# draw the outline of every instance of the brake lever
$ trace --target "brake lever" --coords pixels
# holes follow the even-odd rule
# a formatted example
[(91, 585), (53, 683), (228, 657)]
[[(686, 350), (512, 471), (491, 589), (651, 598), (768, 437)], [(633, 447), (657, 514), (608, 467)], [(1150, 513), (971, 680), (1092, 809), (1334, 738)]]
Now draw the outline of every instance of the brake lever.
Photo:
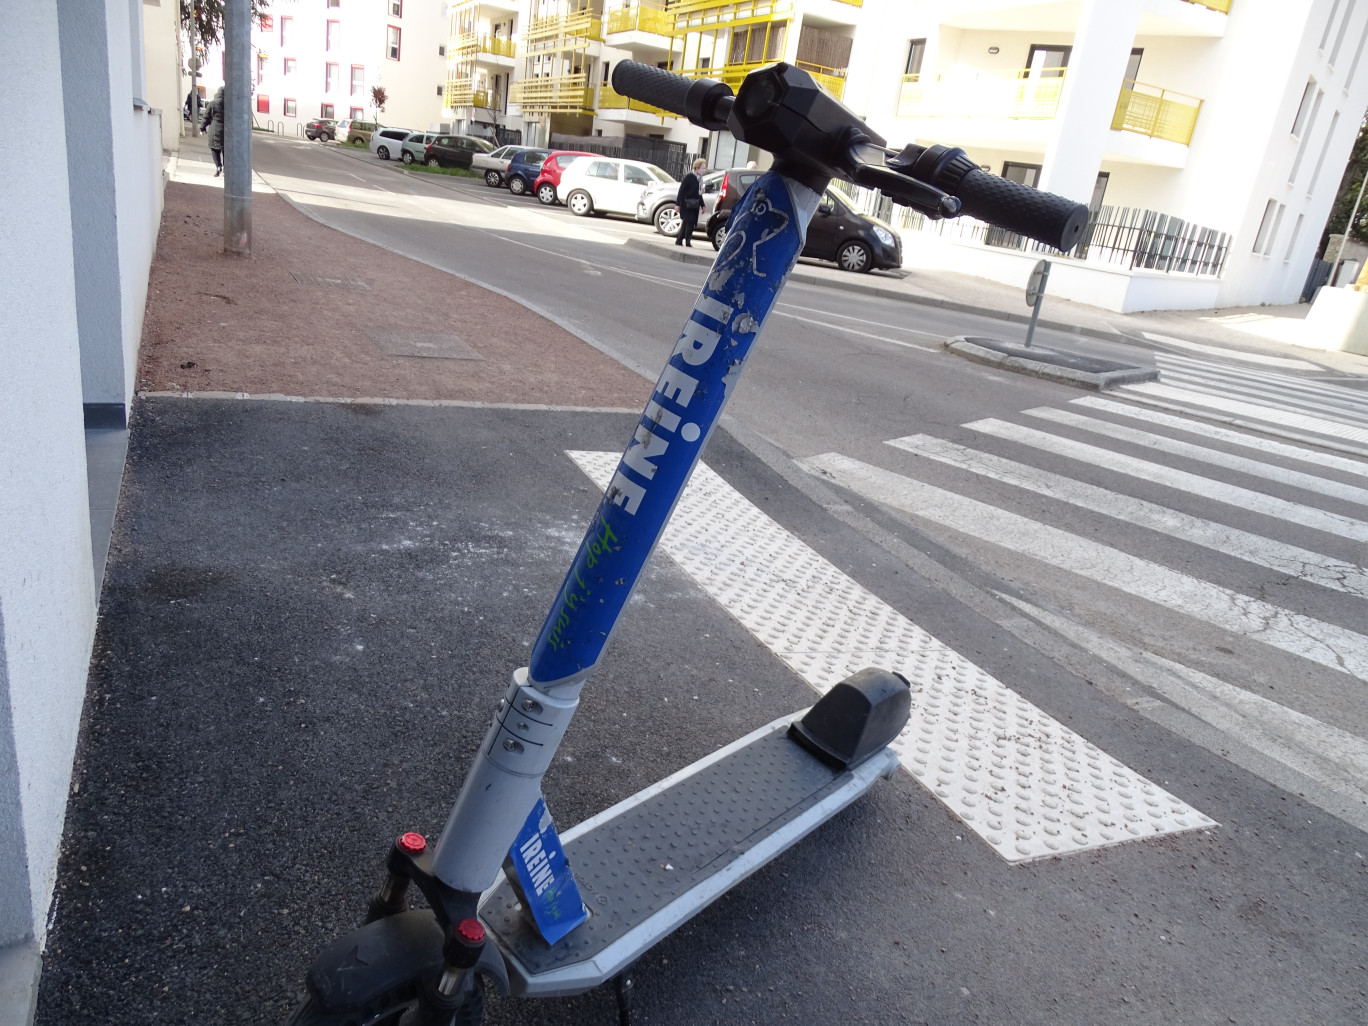
[(855, 184), (874, 189), (895, 202), (908, 206), (934, 220), (958, 216), (962, 206), (960, 199), (911, 175), (912, 161), (907, 159), (907, 150), (895, 151), (880, 145), (853, 126), (849, 126), (846, 135), (846, 177)]

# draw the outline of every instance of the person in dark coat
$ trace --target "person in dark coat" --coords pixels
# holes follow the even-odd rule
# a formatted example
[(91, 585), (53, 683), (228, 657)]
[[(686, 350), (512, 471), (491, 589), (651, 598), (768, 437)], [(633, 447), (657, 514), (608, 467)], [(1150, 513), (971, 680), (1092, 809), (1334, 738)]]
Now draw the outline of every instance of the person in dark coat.
[(692, 247), (692, 239), (702, 205), (701, 180), (700, 173), (706, 166), (706, 161), (701, 158), (695, 160), (692, 170), (685, 174), (678, 191), (677, 202), (681, 218), (681, 223), (676, 239), (676, 245)]
[(223, 168), (224, 131), (224, 87), (220, 86), (216, 92), (214, 98), (205, 109), (200, 127), (203, 133), (207, 134), (207, 140), (216, 166), (215, 177), (221, 176)]

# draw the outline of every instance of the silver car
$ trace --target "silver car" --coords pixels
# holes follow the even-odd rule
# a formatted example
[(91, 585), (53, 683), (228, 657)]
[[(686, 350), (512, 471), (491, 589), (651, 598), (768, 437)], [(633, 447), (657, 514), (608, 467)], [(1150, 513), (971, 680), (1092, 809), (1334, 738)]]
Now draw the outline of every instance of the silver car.
[[(648, 187), (642, 194), (637, 205), (636, 220), (645, 223), (653, 223), (658, 233), (672, 238), (677, 236), (681, 223), (677, 202), (678, 183), (662, 183)], [(701, 186), (703, 206), (698, 219), (699, 225), (705, 225), (720, 197), (720, 185), (724, 171), (711, 171), (702, 173)]]

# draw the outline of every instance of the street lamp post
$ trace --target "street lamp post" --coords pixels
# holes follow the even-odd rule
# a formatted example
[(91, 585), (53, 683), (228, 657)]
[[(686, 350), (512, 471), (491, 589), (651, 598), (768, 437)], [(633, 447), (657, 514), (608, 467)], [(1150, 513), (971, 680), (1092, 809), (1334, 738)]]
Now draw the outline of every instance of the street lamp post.
[(224, 8), (225, 75), (224, 128), (224, 251), (241, 256), (251, 256), (251, 194), (252, 166), (250, 58), (251, 54), (251, 0), (226, 0)]

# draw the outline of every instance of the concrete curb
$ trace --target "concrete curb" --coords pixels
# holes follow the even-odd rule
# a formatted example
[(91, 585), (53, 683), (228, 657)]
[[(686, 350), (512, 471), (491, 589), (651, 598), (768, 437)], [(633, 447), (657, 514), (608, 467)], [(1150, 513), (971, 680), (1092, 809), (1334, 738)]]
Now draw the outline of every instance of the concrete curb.
[[(41, 958), (37, 944), (32, 938), (0, 949), (0, 1022), (7, 1026), (32, 1026), (35, 1017), (41, 971)], [(4, 1012), (5, 1007), (11, 1011)]]
[[(1100, 391), (1128, 384), (1156, 381), (1160, 378), (1158, 369), (1113, 365), (1113, 369), (1089, 371), (1052, 362), (1043, 350), (1039, 359), (1010, 355), (980, 344), (968, 337), (960, 336), (947, 340), (944, 344), (947, 350), (974, 362), (1061, 383)], [(1104, 364), (1111, 361), (1097, 361)]]
[[(981, 315), (1011, 323), (1029, 324), (1029, 314), (1014, 314), (968, 303), (916, 294), (859, 281), (837, 281), (798, 269), (790, 275), (789, 280), (841, 289), (846, 292), (873, 296), (918, 305), (929, 306), (951, 311)], [(1059, 332), (1094, 338), (1103, 341), (1150, 347), (1146, 340), (1124, 333), (1084, 327), (1079, 325), (1042, 318), (1037, 322), (1038, 326)], [(713, 257), (703, 254), (695, 254), (680, 246), (677, 252), (669, 252), (676, 247), (646, 239), (630, 238), (625, 241), (628, 247), (648, 250), (681, 262), (708, 265), (713, 264)]]

